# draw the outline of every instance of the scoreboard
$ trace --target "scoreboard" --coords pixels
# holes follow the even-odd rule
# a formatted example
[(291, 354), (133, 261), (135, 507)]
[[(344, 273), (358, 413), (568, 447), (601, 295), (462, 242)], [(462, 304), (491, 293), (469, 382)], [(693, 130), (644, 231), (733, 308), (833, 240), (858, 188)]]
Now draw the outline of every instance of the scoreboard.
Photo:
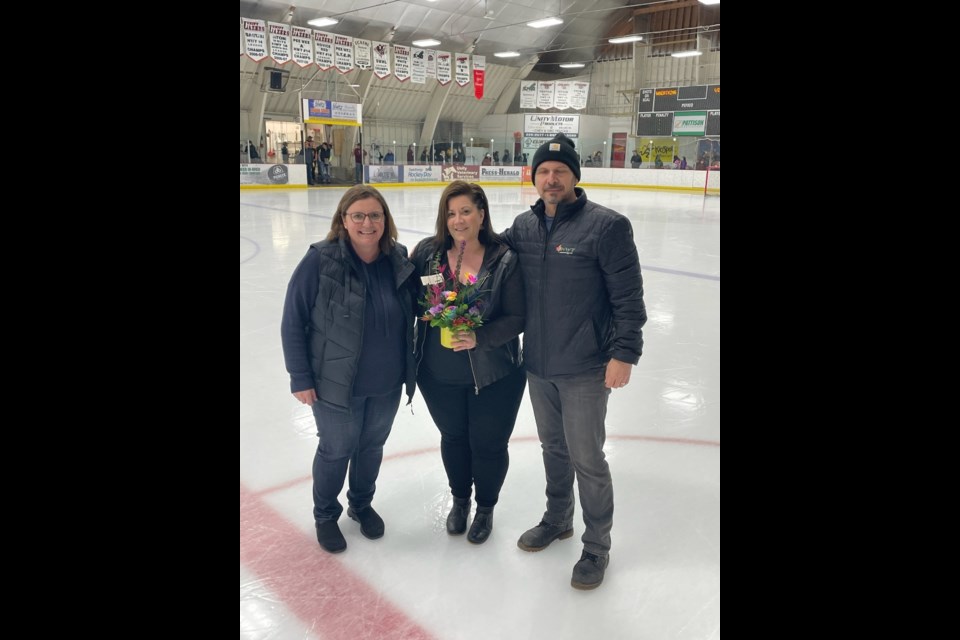
[(637, 111), (637, 136), (667, 136), (672, 135), (674, 112), (680, 111), (703, 110), (708, 112), (705, 132), (705, 136), (720, 136), (720, 84), (716, 85), (700, 85), (680, 87), (640, 89)]
[(649, 89), (641, 89), (638, 112), (705, 110), (720, 110), (720, 85), (697, 85), (695, 86)]
[(638, 113), (637, 135), (646, 137), (649, 136), (658, 136), (663, 137), (672, 135), (674, 113), (670, 112), (656, 112), (652, 113)]

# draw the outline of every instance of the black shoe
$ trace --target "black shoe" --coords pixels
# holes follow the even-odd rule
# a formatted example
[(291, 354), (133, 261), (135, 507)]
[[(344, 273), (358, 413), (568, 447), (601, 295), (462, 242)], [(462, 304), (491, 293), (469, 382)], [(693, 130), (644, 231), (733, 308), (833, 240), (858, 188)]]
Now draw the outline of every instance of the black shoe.
[(362, 510), (356, 511), (351, 507), (347, 509), (347, 515), (352, 519), (360, 523), (361, 527), (361, 532), (367, 539), (377, 539), (383, 536), (385, 528), (384, 523), (382, 519), (370, 505)]
[(461, 535), (467, 530), (467, 521), (470, 510), (470, 500), (458, 498), (454, 497), (454, 502), (446, 521), (446, 527), (449, 535)]
[(569, 538), (573, 535), (573, 527), (568, 528), (564, 526), (554, 525), (541, 521), (537, 526), (525, 532), (518, 541), (518, 547), (526, 551), (537, 552), (545, 548), (555, 540), (559, 539), (563, 540)]
[(493, 522), (493, 507), (478, 507), (476, 514), (467, 537), (469, 542), (475, 544), (481, 544), (486, 541), (492, 532)]
[(609, 555), (605, 555), (601, 556), (584, 551), (579, 562), (574, 566), (571, 582), (571, 586), (580, 590), (589, 590), (594, 589), (600, 585), (604, 578), (605, 570), (609, 563)]
[(338, 553), (342, 552), (346, 549), (347, 545), (345, 540), (336, 521), (332, 521), (315, 522), (318, 541), (321, 547), (326, 551), (330, 553)]

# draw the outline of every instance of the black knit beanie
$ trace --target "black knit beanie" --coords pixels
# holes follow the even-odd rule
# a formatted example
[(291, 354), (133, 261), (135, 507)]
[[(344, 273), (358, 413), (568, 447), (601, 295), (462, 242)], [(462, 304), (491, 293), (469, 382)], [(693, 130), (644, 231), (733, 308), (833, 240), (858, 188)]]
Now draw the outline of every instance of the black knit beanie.
[(538, 165), (545, 161), (557, 161), (568, 165), (579, 183), (581, 172), (579, 159), (575, 149), (575, 143), (560, 132), (557, 136), (540, 146), (533, 156), (531, 180), (535, 185), (535, 178)]

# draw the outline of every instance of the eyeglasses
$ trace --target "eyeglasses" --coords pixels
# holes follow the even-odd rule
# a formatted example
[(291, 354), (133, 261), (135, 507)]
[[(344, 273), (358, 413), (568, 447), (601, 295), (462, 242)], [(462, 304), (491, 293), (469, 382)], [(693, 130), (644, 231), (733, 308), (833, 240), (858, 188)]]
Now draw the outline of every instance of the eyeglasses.
[(366, 214), (358, 212), (348, 213), (345, 215), (350, 218), (354, 222), (358, 224), (363, 224), (366, 217), (369, 217), (372, 223), (378, 223), (382, 221), (384, 217), (384, 214), (380, 212), (374, 212)]

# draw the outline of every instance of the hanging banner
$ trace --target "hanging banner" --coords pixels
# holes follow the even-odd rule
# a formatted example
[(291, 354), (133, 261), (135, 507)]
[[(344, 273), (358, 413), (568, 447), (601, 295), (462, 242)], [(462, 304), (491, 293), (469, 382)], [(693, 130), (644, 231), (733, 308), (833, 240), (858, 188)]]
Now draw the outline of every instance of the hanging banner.
[(529, 82), (521, 81), (520, 85), (520, 109), (535, 109), (537, 104), (537, 82), (533, 81)]
[(474, 88), (475, 98), (479, 100), (483, 98), (484, 90), (485, 62), (485, 56), (473, 55), (473, 66)]
[(581, 110), (586, 108), (590, 82), (574, 82), (571, 92), (570, 100), (570, 104), (573, 109)]
[(374, 73), (378, 78), (382, 79), (390, 75), (389, 48), (388, 44), (380, 42), (373, 42), (373, 69)]
[(314, 63), (313, 49), (310, 29), (297, 26), (291, 26), (292, 44), (292, 58), (297, 65), (301, 67), (306, 67)]
[(570, 108), (570, 99), (572, 88), (572, 83), (569, 81), (556, 81), (555, 85), (554, 100), (554, 106), (558, 109), (566, 109)]
[(266, 41), (265, 22), (261, 20), (243, 18), (243, 28), (245, 43), (245, 50), (248, 57), (256, 62), (263, 60), (266, 56)]
[(289, 25), (282, 23), (268, 22), (269, 36), (269, 55), (277, 64), (285, 64), (291, 60), (290, 47), (290, 30)]
[(425, 51), (424, 49), (414, 48), (412, 50), (411, 67), (411, 78), (413, 83), (424, 84), (426, 76)]
[(450, 53), (441, 51), (437, 52), (437, 68), (436, 73), (437, 81), (442, 85), (448, 84), (451, 80), (451, 61), (452, 57)]
[(342, 73), (346, 73), (352, 70), (354, 66), (353, 57), (353, 41), (351, 37), (335, 34), (334, 37), (334, 55), (335, 65), (338, 71)]
[(470, 79), (470, 72), (469, 55), (460, 53), (456, 53), (455, 79), (457, 84), (462, 87), (469, 83)]
[(554, 107), (554, 100), (555, 82), (550, 82), (538, 81), (537, 102), (537, 109), (549, 109)]
[(327, 70), (333, 67), (334, 63), (334, 38), (333, 34), (317, 31), (313, 31), (316, 59), (316, 63), (321, 70)]
[(367, 69), (371, 67), (371, 41), (362, 39), (354, 39), (354, 52), (355, 58), (354, 62), (357, 67), (361, 69)]
[(410, 48), (402, 45), (393, 45), (394, 57), (394, 65), (395, 77), (402, 82), (410, 78)]
[(239, 55), (242, 56), (244, 52), (244, 47), (243, 24), (243, 18), (240, 18), (240, 28), (239, 32), (240, 36), (240, 51)]
[(426, 50), (426, 77), (431, 78), (437, 78), (436, 56), (436, 52), (431, 50)]

